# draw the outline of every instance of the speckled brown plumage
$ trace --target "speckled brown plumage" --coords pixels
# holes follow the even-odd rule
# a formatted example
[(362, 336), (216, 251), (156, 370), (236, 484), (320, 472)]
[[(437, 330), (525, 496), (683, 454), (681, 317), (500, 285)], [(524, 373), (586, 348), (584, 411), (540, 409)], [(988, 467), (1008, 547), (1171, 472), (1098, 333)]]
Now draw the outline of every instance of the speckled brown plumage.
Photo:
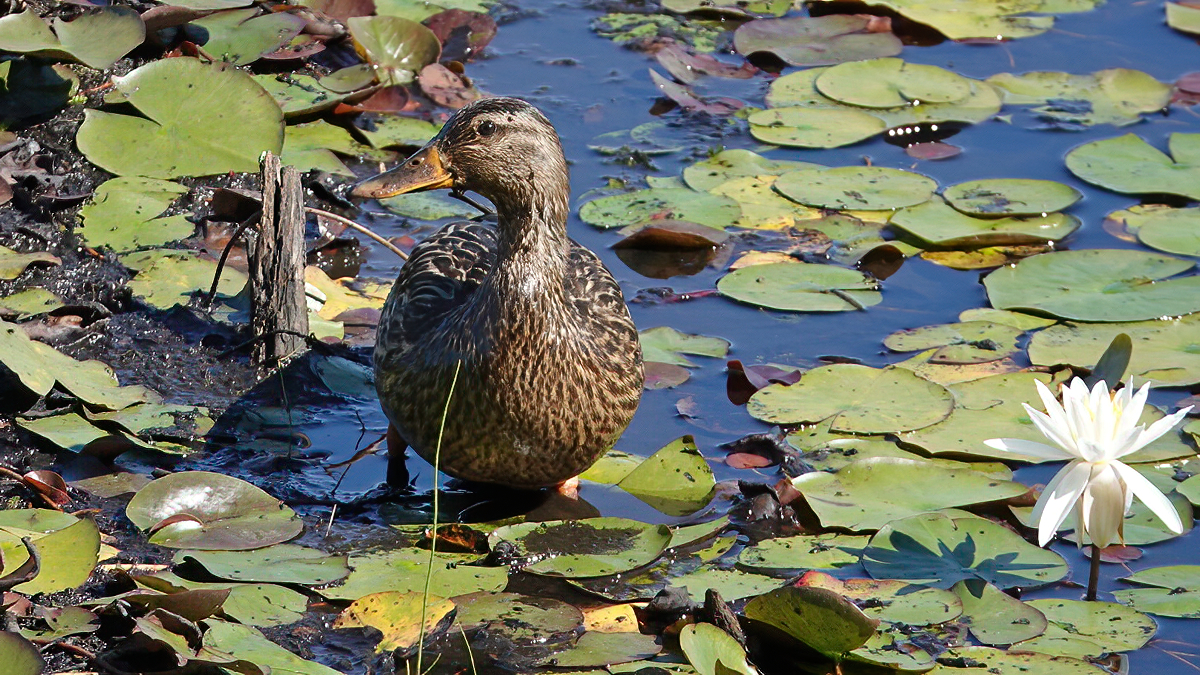
[(442, 414), (457, 361), (462, 363), (441, 442), (441, 470), (460, 478), (527, 488), (555, 485), (585, 470), (614, 443), (633, 417), (643, 388), (641, 346), (620, 289), (600, 259), (565, 235), (569, 195), (567, 168), (557, 136), (549, 122), (531, 105), (515, 99), (494, 97), (463, 107), (428, 146), (395, 170), (359, 185), (354, 192), (368, 197), (395, 193), (393, 184), (413, 185), (414, 173), (423, 175), (419, 187), (446, 186), (478, 192), (496, 204), (498, 223), (451, 223), (420, 244), (402, 269), (383, 310), (375, 353), (376, 384), (384, 411), (403, 438), (427, 461), (433, 462)]

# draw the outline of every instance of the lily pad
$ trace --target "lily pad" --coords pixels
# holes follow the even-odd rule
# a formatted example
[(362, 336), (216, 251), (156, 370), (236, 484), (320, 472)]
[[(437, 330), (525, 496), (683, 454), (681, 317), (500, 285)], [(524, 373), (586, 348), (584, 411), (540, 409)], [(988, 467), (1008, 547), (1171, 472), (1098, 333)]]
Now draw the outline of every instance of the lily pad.
[(904, 330), (893, 333), (884, 339), (884, 345), (889, 349), (899, 352), (920, 351), (936, 349), (928, 362), (950, 364), (984, 363), (1009, 356), (1018, 351), (1016, 340), (1025, 331), (1010, 326), (983, 321), (952, 324), (944, 324)]
[(736, 640), (723, 630), (714, 625), (704, 622), (686, 625), (679, 634), (680, 646), (688, 661), (700, 675), (758, 675), (758, 671), (748, 662), (745, 650)]
[(999, 480), (969, 469), (943, 467), (926, 460), (880, 457), (858, 460), (836, 474), (817, 472), (805, 474), (793, 480), (793, 485), (803, 496), (825, 527), (835, 527), (858, 531), (877, 530), (898, 519), (947, 508), (1001, 500), (1024, 494), (1028, 489), (1020, 483)]
[(720, 279), (717, 286), (721, 293), (735, 300), (772, 309), (791, 311), (830, 312), (859, 310), (883, 302), (877, 283), (859, 271), (829, 265), (794, 262), (755, 265), (738, 269)]
[(671, 535), (670, 529), (663, 525), (651, 525), (624, 518), (604, 517), (578, 520), (520, 523), (499, 528), (489, 535), (489, 540), (493, 545), (502, 540), (516, 545), (520, 555), (541, 558), (522, 569), (532, 573), (570, 578), (603, 576), (627, 571), (647, 564), (658, 558), (670, 543)]
[(726, 14), (734, 18), (746, 18), (750, 16), (772, 16), (776, 17), (784, 15), (791, 6), (787, 0), (663, 0), (662, 7), (673, 12), (683, 13)]
[(718, 358), (725, 358), (731, 344), (723, 338), (683, 333), (667, 326), (663, 326), (640, 331), (639, 336), (643, 350), (643, 356), (645, 360), (695, 368), (697, 364), (684, 356), (686, 354)]
[(960, 75), (935, 66), (908, 63), (898, 58), (880, 58), (846, 63), (832, 67), (820, 74), (816, 80), (816, 88), (825, 96), (844, 103), (871, 108), (889, 108), (922, 103), (956, 103), (971, 95), (971, 82)]
[(941, 656), (939, 665), (928, 672), (932, 675), (974, 675), (982, 670), (995, 675), (1021, 675), (1027, 673), (1036, 673), (1040, 675), (1102, 675), (1108, 671), (1086, 661), (1072, 658), (1027, 652), (1008, 651), (987, 647), (968, 646), (950, 649)]
[(791, 66), (829, 65), (852, 61), (898, 55), (904, 46), (892, 32), (873, 32), (868, 29), (872, 17), (857, 15), (836, 15), (755, 20), (739, 26), (734, 35), (734, 45), (737, 52), (746, 56), (759, 52), (770, 52)]
[[(216, 272), (216, 261), (183, 251), (150, 251), (144, 260), (146, 264), (138, 269), (137, 276), (128, 283), (133, 295), (141, 298), (147, 304), (158, 309), (168, 309), (177, 304), (186, 305), (194, 294), (199, 291), (208, 292)], [(245, 274), (227, 265), (223, 268), (217, 288), (218, 294), (230, 297), (235, 295), (244, 287), (248, 280)], [(127, 266), (132, 262), (128, 257), (122, 260)]]
[(790, 171), (805, 169), (824, 168), (818, 164), (788, 160), (774, 160), (745, 149), (725, 149), (709, 158), (686, 167), (682, 173), (683, 179), (690, 188), (701, 191), (708, 191), (733, 178), (770, 175), (777, 176)]
[(466, 203), (444, 194), (430, 192), (402, 194), (380, 200), (380, 204), (391, 212), (404, 217), (427, 221), (435, 221), (450, 218), (469, 218), (478, 215), (479, 211)]
[[(77, 588), (87, 582), (97, 563), (100, 546), (100, 534), (94, 521), (85, 517), (64, 526), (62, 520), (47, 534), (41, 534), (36, 530), (19, 529), (11, 527), (0, 530), (0, 557), (3, 561), (3, 575), (8, 575), (26, 563), (29, 557), (28, 551), (20, 540), (21, 536), (29, 536), (41, 559), (40, 571), (32, 580), (14, 586), (12, 590), (29, 595), (60, 592)], [(54, 514), (52, 519), (62, 514)]]
[(278, 544), (273, 546), (252, 551), (179, 551), (175, 557), (176, 562), (193, 561), (200, 565), (213, 576), (234, 581), (320, 585), (330, 583), (346, 577), (349, 573), (346, 554), (329, 554), (319, 550), (290, 544)]
[(122, 435), (98, 428), (81, 416), (72, 412), (30, 419), (18, 418), (16, 422), (17, 426), (41, 437), (62, 449), (78, 453), (107, 455), (116, 454), (100, 450), (115, 445), (117, 453), (131, 448), (134, 442)]
[(305, 660), (264, 637), (261, 632), (253, 627), (221, 621), (208, 621), (206, 630), (203, 637), (204, 646), (246, 662), (269, 668), (271, 673), (283, 675), (340, 675), (336, 670), (312, 661)]
[(0, 298), (0, 316), (7, 318), (18, 318), (46, 313), (63, 306), (63, 301), (56, 295), (41, 287), (31, 287)]
[(382, 633), (382, 638), (375, 649), (379, 653), (399, 650), (403, 653), (416, 646), (420, 639), (435, 633), (439, 625), (455, 611), (455, 604), (449, 600), (414, 592), (385, 591), (364, 596), (351, 603), (332, 624), (333, 628), (373, 627)]
[(1047, 617), (1039, 610), (1003, 592), (991, 584), (978, 579), (969, 579), (957, 582), (952, 589), (962, 602), (964, 615), (959, 620), (968, 626), (972, 636), (977, 640), (989, 646), (1008, 645), (1041, 635), (1047, 628)]
[(0, 658), (6, 665), (11, 675), (41, 675), (44, 671), (46, 665), (37, 647), (16, 632), (0, 631)]
[(155, 528), (170, 518), (170, 523), (160, 527), (148, 538), (151, 543), (172, 548), (239, 551), (250, 550), (284, 542), (297, 536), (303, 529), (303, 523), (292, 510), (260, 489), (244, 481), (226, 475), (200, 471), (188, 471), (169, 475), (151, 482), (133, 497), (126, 509), (126, 516), (142, 530)]
[(826, 169), (796, 171), (781, 175), (775, 182), (775, 189), (790, 199), (811, 206), (830, 209), (884, 210), (916, 205), (929, 200), (937, 186), (936, 182), (920, 174), (882, 167), (838, 167)]
[(190, 27), (198, 28), (206, 34), (207, 39), (202, 42), (205, 51), (217, 59), (239, 65), (246, 65), (259, 59), (262, 55), (274, 52), (297, 36), (304, 28), (307, 22), (299, 16), (284, 12), (260, 14), (258, 8), (249, 8), (217, 12), (189, 22)]
[(308, 597), (292, 589), (272, 584), (229, 582), (198, 582), (181, 578), (169, 572), (159, 572), (153, 575), (140, 575), (133, 577), (139, 586), (170, 594), (188, 591), (227, 591), (228, 595), (220, 605), (222, 614), (243, 624), (259, 627), (266, 627), (290, 624), (302, 620), (308, 605)]
[(40, 252), (20, 253), (6, 247), (0, 246), (0, 280), (12, 280), (18, 278), (31, 264), (40, 263), (55, 265), (61, 264), (61, 259), (47, 252)]
[(1093, 249), (1050, 253), (1024, 259), (1015, 266), (1002, 268), (987, 276), (984, 281), (992, 305), (997, 308), (1041, 312), (1067, 319), (1096, 322), (1138, 321), (1160, 317), (1187, 314), (1200, 310), (1200, 277), (1169, 278), (1195, 268), (1192, 262), (1141, 251), (1106, 249)]
[(337, 600), (355, 600), (371, 593), (387, 591), (412, 592), (425, 592), (427, 575), (429, 579), (428, 593), (438, 597), (453, 597), (479, 591), (494, 592), (502, 589), (508, 584), (508, 569), (503, 567), (487, 567), (468, 564), (477, 561), (478, 556), (438, 553), (433, 555), (433, 573), (429, 574), (430, 551), (412, 548), (377, 552), (350, 558), (349, 563), (353, 570), (342, 585), (322, 589), (318, 592), (326, 598)]
[(886, 130), (887, 126), (883, 120), (867, 113), (849, 110), (829, 110), (800, 107), (781, 107), (754, 112), (747, 117), (752, 136), (761, 142), (790, 147), (815, 148), (835, 148), (863, 141)]
[(825, 588), (851, 600), (869, 617), (893, 624), (904, 624), (910, 626), (929, 626), (953, 620), (963, 613), (963, 605), (956, 594), (947, 590), (914, 585), (903, 581), (866, 579), (862, 578), (840, 579), (819, 571), (810, 571), (795, 582), (796, 586), (807, 588)]
[(741, 215), (734, 225), (742, 228), (780, 230), (793, 227), (801, 227), (808, 222), (821, 218), (823, 214), (819, 210), (799, 204), (784, 197), (773, 189), (777, 179), (773, 176), (749, 176), (731, 179), (711, 189), (710, 193), (735, 199), (741, 208)]
[(999, 524), (977, 517), (953, 518), (939, 513), (927, 513), (889, 522), (873, 537), (863, 556), (863, 564), (872, 577), (904, 580), (946, 589), (963, 580), (980, 579), (1001, 588), (1042, 585), (1064, 578), (1069, 570), (1066, 561), (1056, 553), (1032, 545), (1019, 535)]
[(555, 635), (577, 632), (583, 626), (584, 618), (580, 610), (572, 605), (556, 599), (508, 593), (475, 592), (454, 598), (454, 603), (457, 608), (456, 623), (464, 629), (469, 630), (487, 626), (490, 631), (500, 632), (516, 644), (549, 643)]
[(1167, 24), (1174, 29), (1193, 34), (1200, 34), (1200, 8), (1187, 4), (1171, 2), (1165, 4)]
[(1166, 193), (1180, 195), (1194, 200), (1200, 198), (1200, 134), (1173, 133), (1168, 142), (1173, 159), (1133, 134), (1088, 143), (1071, 150), (1066, 156), (1067, 169), (1083, 180), (1116, 192), (1134, 194)]
[(791, 385), (772, 384), (756, 392), (747, 404), (747, 411), (755, 418), (773, 424), (813, 423), (833, 417), (832, 431), (852, 433), (888, 433), (922, 428), (947, 418), (953, 407), (953, 396), (945, 388), (927, 381), (906, 370), (893, 368), (876, 369), (857, 364), (836, 364), (810, 370), (798, 383)]
[[(995, 2), (983, 0), (942, 0), (936, 3), (925, 0), (869, 0), (868, 5), (888, 8), (913, 21), (934, 28), (951, 40), (981, 39), (996, 40), (1013, 39), (1040, 35), (1054, 26), (1053, 16), (1024, 16), (1030, 13), (1042, 11), (1043, 2), (1039, 0), (1011, 0), (1007, 2)], [(1096, 3), (1086, 3), (1089, 7)]]
[(838, 658), (850, 651), (864, 645), (875, 632), (879, 621), (866, 615), (850, 600), (835, 592), (822, 588), (789, 586), (752, 599), (746, 606), (744, 612), (747, 618), (773, 626), (822, 654), (832, 658)]
[(733, 225), (740, 215), (740, 208), (734, 200), (709, 193), (677, 188), (641, 190), (599, 198), (583, 205), (579, 212), (580, 218), (590, 224), (604, 229), (634, 225), (656, 219), (682, 220), (720, 229)]
[(826, 533), (814, 535), (801, 535), (764, 540), (742, 550), (738, 557), (738, 567), (751, 571), (778, 576), (791, 576), (803, 570), (814, 569), (833, 569), (856, 564), (869, 540), (869, 536)]
[(684, 436), (659, 450), (622, 479), (617, 486), (663, 513), (674, 516), (681, 516), (693, 513), (707, 505), (716, 486), (712, 470), (697, 448), (692, 436)]
[(118, 253), (144, 247), (154, 247), (191, 236), (196, 227), (186, 219), (186, 214), (158, 217), (178, 196), (188, 193), (188, 188), (173, 182), (140, 177), (119, 177), (106, 181), (97, 187), (91, 204), (84, 206), (80, 211), (84, 227), (79, 231), (83, 239), (92, 247), (108, 246)]
[(566, 668), (600, 667), (621, 663), (635, 662), (654, 657), (663, 650), (655, 636), (642, 634), (637, 632), (606, 632), (589, 630), (578, 637), (576, 641), (564, 650), (555, 652), (544, 659), (542, 665)]
[(963, 182), (946, 188), (942, 196), (957, 210), (970, 215), (983, 216), (1022, 216), (1039, 215), (1064, 209), (1078, 201), (1083, 195), (1075, 188), (1055, 181), (1027, 179), (989, 179)]
[(1200, 618), (1200, 565), (1176, 565), (1142, 570), (1131, 575), (1122, 580), (1148, 588), (1116, 590), (1113, 594), (1117, 601), (1143, 612), (1160, 616), (1182, 618)]
[[(281, 152), (283, 139), (283, 115), (276, 102), (250, 76), (226, 64), (205, 64), (196, 59), (183, 57), (153, 61), (123, 76), (113, 77), (114, 89), (106, 100), (132, 104), (144, 117), (88, 109), (75, 141), (88, 160), (113, 173), (166, 179), (184, 176), (200, 176), (228, 172), (257, 172), (262, 151)], [(194, 91), (205, 91), (204, 106), (181, 106), (178, 102), (192, 100)]]
[(1019, 75), (1003, 72), (986, 80), (1003, 91), (1005, 103), (1038, 106), (1033, 109), (1041, 118), (1077, 125), (1090, 126), (1099, 124), (1127, 125), (1141, 121), (1141, 114), (1157, 112), (1167, 106), (1171, 96), (1172, 87), (1141, 71), (1119, 68), (1082, 75), (1059, 72), (1030, 72)]
[(372, 155), (377, 158), (386, 157), (388, 153), (380, 153), (358, 142), (343, 128), (319, 120), (311, 123), (288, 125), (281, 157), (282, 164), (292, 166), (302, 172), (315, 169), (353, 178), (354, 174), (341, 161), (334, 153), (350, 156)]
[[(274, 99), (286, 118), (307, 115), (331, 108), (346, 98), (349, 92), (338, 91), (325, 86), (328, 78), (320, 79), (303, 73), (253, 74), (253, 79)], [(363, 66), (367, 75), (367, 82), (363, 85), (373, 83), (373, 73), (367, 66)]]
[(374, 66), (380, 83), (386, 86), (409, 84), (414, 81), (417, 73), (426, 66), (437, 61), (441, 51), (441, 43), (431, 30), (418, 22), (394, 16), (355, 16), (345, 21), (357, 48)]
[(1021, 216), (997, 218), (983, 218), (967, 215), (951, 207), (938, 196), (926, 202), (898, 210), (890, 223), (910, 233), (931, 247), (946, 248), (975, 248), (983, 246), (1018, 245), (1061, 240), (1079, 228), (1081, 222), (1072, 215), (1061, 213), (1049, 213), (1043, 216)]
[(1155, 635), (1156, 627), (1154, 620), (1136, 610), (1116, 603), (1054, 599), (1032, 599), (1025, 604), (1043, 613), (1048, 621), (1047, 630), (1040, 636), (1014, 645), (1013, 649), (1075, 658), (1098, 657), (1104, 654), (1131, 651), (1141, 648)]
[(1193, 314), (1176, 319), (1100, 324), (1060, 324), (1035, 333), (1028, 347), (1030, 360), (1036, 365), (1051, 365), (1068, 364), (1090, 369), (1114, 338), (1121, 333), (1129, 334), (1135, 346), (1127, 373), (1139, 381), (1149, 381), (1155, 386), (1188, 386), (1200, 382), (1200, 315)]
[(1174, 209), (1156, 213), (1143, 220), (1136, 229), (1137, 239), (1147, 246), (1164, 252), (1200, 258), (1200, 207)]
[(78, 78), (68, 66), (61, 64), (53, 65), (38, 63), (23, 58), (0, 61), (0, 126), (6, 127), (30, 118), (36, 118), (56, 111), (66, 105), (73, 94), (78, 88)]
[(145, 40), (145, 26), (136, 10), (128, 7), (109, 6), (96, 8), (93, 12), (84, 13), (69, 22), (55, 16), (52, 22), (53, 31), (31, 8), (0, 18), (0, 50), (48, 57), (72, 59), (99, 70), (105, 70)]

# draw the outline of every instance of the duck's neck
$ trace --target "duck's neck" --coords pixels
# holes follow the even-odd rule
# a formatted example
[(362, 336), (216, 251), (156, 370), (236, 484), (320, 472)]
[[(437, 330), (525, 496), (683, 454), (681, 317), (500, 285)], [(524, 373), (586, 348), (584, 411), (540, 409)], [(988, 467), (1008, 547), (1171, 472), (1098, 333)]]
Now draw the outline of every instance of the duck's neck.
[(493, 290), (501, 297), (502, 305), (523, 311), (532, 305), (566, 302), (563, 284), (570, 246), (566, 231), (566, 222), (568, 214), (569, 186), (566, 179), (548, 181), (535, 179), (531, 176), (519, 181), (519, 188), (506, 190), (504, 195), (492, 198), (498, 217), (498, 259), (489, 278)]

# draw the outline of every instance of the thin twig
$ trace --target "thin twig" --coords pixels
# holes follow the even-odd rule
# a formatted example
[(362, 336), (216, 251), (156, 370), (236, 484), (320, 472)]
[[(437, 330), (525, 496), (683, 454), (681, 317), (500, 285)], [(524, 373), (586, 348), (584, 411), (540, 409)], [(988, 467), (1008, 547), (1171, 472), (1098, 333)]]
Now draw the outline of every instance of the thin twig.
[(334, 220), (363, 234), (374, 240), (387, 248), (397, 255), (403, 260), (408, 261), (408, 254), (393, 244), (385, 238), (379, 235), (362, 225), (352, 220), (331, 212), (311, 207), (305, 207), (305, 211), (312, 214)]
[(220, 278), (233, 246), (238, 239), (244, 233), (246, 229), (259, 220), (263, 211), (259, 209), (239, 225), (230, 238), (226, 245), (218, 262), (211, 287), (205, 301), (205, 306), (210, 308), (214, 300)]
[(63, 511), (62, 507), (55, 504), (50, 498), (28, 484), (24, 476), (7, 467), (0, 466), (0, 476), (8, 477), (20, 483), (36, 495), (50, 508), (57, 511)]
[(232, 347), (217, 355), (217, 359), (223, 359), (262, 340), (279, 335), (290, 335), (304, 339), (309, 347), (323, 353), (327, 353), (328, 346), (311, 334), (306, 334), (287, 329), (278, 329), (263, 334), (257, 335), (246, 341)]
[(480, 211), (486, 215), (495, 215), (495, 212), (491, 209), (477, 202), (466, 194), (456, 190), (451, 190), (450, 196), (464, 202)]

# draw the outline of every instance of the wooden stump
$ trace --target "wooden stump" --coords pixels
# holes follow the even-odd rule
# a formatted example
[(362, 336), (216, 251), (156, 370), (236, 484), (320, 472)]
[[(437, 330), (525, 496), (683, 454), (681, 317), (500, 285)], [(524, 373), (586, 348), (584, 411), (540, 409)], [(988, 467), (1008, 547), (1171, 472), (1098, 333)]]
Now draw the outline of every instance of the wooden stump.
[(280, 167), (279, 157), (267, 152), (262, 159), (262, 212), (257, 236), (250, 247), (251, 323), (254, 335), (264, 337), (255, 345), (254, 360), (257, 365), (273, 366), (304, 347), (305, 341), (301, 336), (309, 333), (304, 274), (305, 262), (303, 193), (298, 172), (292, 167)]

